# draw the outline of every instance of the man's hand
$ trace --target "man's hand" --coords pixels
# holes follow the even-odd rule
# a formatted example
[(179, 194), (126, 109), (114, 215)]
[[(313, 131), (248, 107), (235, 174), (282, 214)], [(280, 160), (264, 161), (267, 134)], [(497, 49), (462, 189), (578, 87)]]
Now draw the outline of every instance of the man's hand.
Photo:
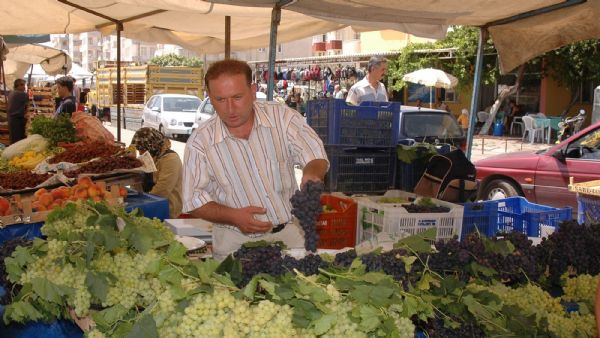
[(259, 220), (255, 218), (255, 215), (262, 214), (266, 214), (266, 209), (264, 208), (250, 206), (244, 208), (236, 209), (235, 221), (235, 225), (239, 228), (241, 232), (246, 233), (264, 233), (272, 229), (273, 225), (271, 222), (264, 222)]

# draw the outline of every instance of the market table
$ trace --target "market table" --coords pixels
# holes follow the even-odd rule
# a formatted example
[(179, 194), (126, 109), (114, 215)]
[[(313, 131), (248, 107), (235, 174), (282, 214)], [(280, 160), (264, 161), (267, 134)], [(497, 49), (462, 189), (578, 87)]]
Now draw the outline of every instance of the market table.
[(554, 130), (558, 131), (559, 128), (558, 125), (562, 118), (558, 117), (543, 117), (545, 118), (538, 117), (534, 117), (535, 123), (538, 128), (544, 128), (544, 135), (545, 133), (547, 143), (550, 143), (551, 138), (552, 130)]

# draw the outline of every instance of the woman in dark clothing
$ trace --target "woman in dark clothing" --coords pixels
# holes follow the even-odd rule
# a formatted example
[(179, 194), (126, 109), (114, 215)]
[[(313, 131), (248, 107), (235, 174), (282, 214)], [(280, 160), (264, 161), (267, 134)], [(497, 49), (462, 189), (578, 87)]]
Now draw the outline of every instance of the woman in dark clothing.
[(26, 124), (25, 117), (28, 101), (28, 95), (25, 90), (26, 82), (22, 79), (18, 79), (14, 81), (14, 90), (9, 93), (8, 100), (9, 133), (10, 143), (12, 144), (18, 141), (26, 138), (25, 131), (25, 126)]

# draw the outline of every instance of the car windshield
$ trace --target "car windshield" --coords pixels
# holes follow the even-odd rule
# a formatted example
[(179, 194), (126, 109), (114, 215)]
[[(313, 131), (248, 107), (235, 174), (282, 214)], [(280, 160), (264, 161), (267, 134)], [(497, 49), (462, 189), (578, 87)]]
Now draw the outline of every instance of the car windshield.
[(209, 114), (211, 115), (215, 113), (215, 112), (214, 108), (209, 99), (206, 100), (208, 100), (205, 104), (200, 112), (203, 113)]
[(402, 126), (404, 135), (409, 138), (430, 137), (432, 136), (444, 138), (463, 137), (463, 132), (455, 120), (449, 114), (441, 114), (422, 112), (413, 114), (405, 114)]
[(201, 102), (199, 98), (177, 97), (165, 97), (164, 100), (163, 107), (164, 111), (179, 112), (196, 112)]

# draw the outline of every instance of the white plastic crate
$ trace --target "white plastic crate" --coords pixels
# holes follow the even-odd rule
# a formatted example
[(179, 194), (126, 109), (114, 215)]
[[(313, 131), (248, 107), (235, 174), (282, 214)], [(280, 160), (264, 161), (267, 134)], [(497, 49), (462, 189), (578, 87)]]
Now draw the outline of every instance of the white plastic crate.
[(445, 207), (451, 210), (445, 213), (410, 213), (404, 208), (402, 203), (377, 203), (382, 197), (397, 198), (406, 198), (411, 200), (417, 202), (422, 198), (415, 194), (398, 190), (390, 190), (382, 196), (362, 196), (352, 197), (358, 202), (357, 219), (357, 243), (366, 240), (371, 240), (377, 233), (382, 232), (397, 235), (401, 235), (405, 233), (412, 235), (422, 232), (431, 228), (437, 228), (436, 240), (446, 240), (451, 238), (456, 235), (460, 239), (462, 227), (463, 210), (463, 206), (435, 199), (431, 199), (434, 204)]

